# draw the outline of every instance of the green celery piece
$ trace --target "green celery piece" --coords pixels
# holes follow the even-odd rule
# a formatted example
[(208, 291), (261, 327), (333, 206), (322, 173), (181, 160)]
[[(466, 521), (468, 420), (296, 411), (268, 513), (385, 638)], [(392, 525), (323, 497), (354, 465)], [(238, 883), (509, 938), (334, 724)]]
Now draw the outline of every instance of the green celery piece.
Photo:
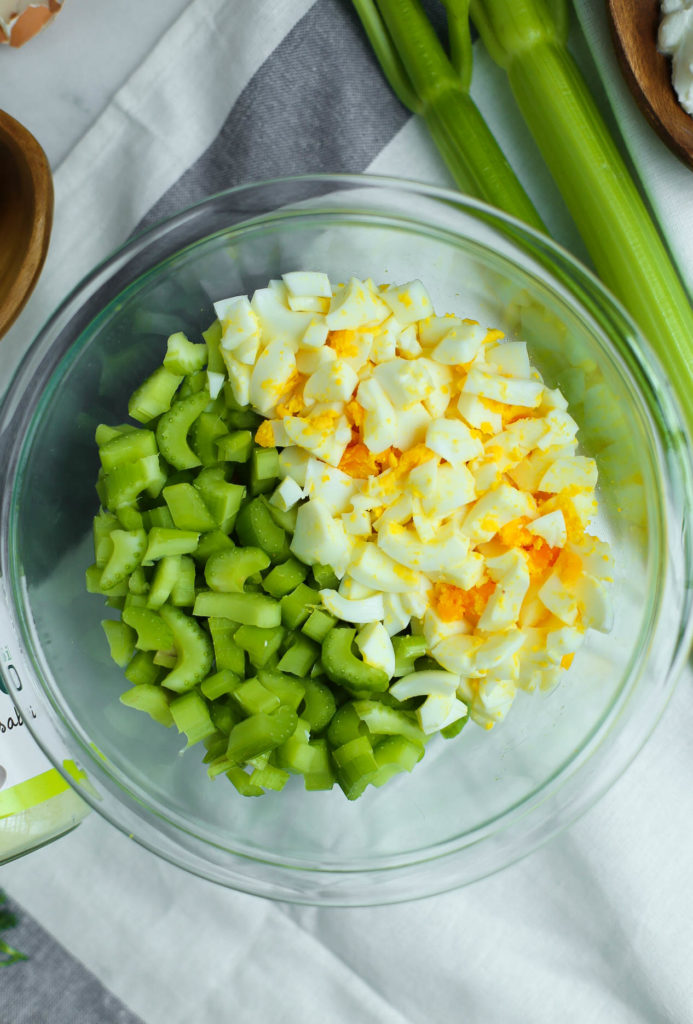
[(122, 621), (136, 631), (137, 635), (136, 645), (139, 650), (148, 651), (171, 650), (174, 646), (174, 636), (171, 629), (159, 612), (144, 607), (131, 605), (123, 609)]
[(161, 558), (168, 556), (187, 554), (195, 551), (199, 541), (199, 533), (195, 531), (188, 531), (158, 527), (152, 527), (149, 532), (146, 550), (142, 559), (142, 564), (149, 565)]
[(464, 0), (455, 3), (454, 66), (448, 58), (418, 0), (372, 0), (352, 0), (390, 84), (409, 108), (422, 117), (459, 188), (480, 197), (492, 205), (503, 208), (540, 230), (544, 228), (539, 216), (469, 94), (472, 54), (470, 38), (458, 30)]
[(259, 786), (251, 782), (250, 777), (239, 765), (232, 765), (225, 773), (227, 777), (232, 783), (240, 795), (247, 797), (261, 796), (264, 795), (264, 790)]
[(204, 411), (199, 416), (191, 428), (190, 443), (193, 450), (200, 460), (203, 466), (209, 467), (218, 464), (220, 460), (217, 447), (218, 440), (227, 435), (227, 427), (219, 415), (213, 412)]
[(336, 703), (333, 693), (326, 684), (315, 679), (304, 679), (304, 705), (300, 712), (301, 718), (308, 722), (312, 732), (319, 732), (330, 724), (336, 712)]
[(208, 705), (205, 700), (197, 691), (193, 689), (172, 700), (169, 707), (174, 722), (179, 732), (185, 734), (187, 738), (186, 749), (216, 732), (216, 727), (210, 716)]
[(88, 593), (96, 594), (100, 594), (113, 599), (120, 598), (128, 594), (128, 589), (127, 580), (123, 580), (110, 589), (106, 589), (101, 586), (102, 570), (98, 565), (94, 564), (87, 568), (85, 575), (86, 588)]
[(156, 650), (153, 654), (153, 662), (155, 665), (170, 669), (176, 666), (177, 658), (175, 654), (169, 651)]
[(218, 552), (231, 550), (234, 548), (234, 544), (230, 537), (218, 529), (207, 532), (201, 537), (196, 548), (192, 553), (194, 560), (204, 567), (211, 556)]
[(162, 669), (154, 663), (152, 651), (136, 651), (133, 657), (125, 669), (125, 676), (134, 686), (145, 685), (154, 685), (158, 683), (162, 675)]
[(197, 371), (186, 376), (180, 388), (178, 399), (184, 399), (203, 391), (207, 387), (208, 381), (207, 375), (205, 371)]
[(278, 696), (273, 692), (264, 687), (258, 678), (254, 677), (245, 681), (235, 688), (232, 694), (233, 698), (247, 715), (262, 713), (270, 713), (280, 706), (281, 702)]
[(175, 525), (173, 519), (167, 506), (157, 506), (149, 510), (150, 527), (159, 527), (167, 529), (174, 529)]
[(128, 410), (130, 416), (139, 422), (146, 423), (169, 410), (175, 393), (183, 379), (182, 375), (175, 374), (161, 366), (136, 389), (129, 401)]
[(355, 711), (354, 702), (350, 700), (340, 706), (334, 714), (327, 728), (327, 738), (331, 748), (337, 748), (360, 736), (368, 733), (367, 726)]
[(287, 510), (281, 509), (270, 501), (266, 495), (260, 495), (260, 498), (266, 506), (274, 522), (289, 534), (294, 534), (298, 511), (298, 504)]
[(312, 757), (307, 769), (303, 773), (305, 790), (309, 791), (328, 790), (333, 788), (335, 780), (334, 772), (327, 743), (324, 739), (319, 738), (310, 741)]
[(260, 548), (247, 547), (243, 548), (232, 548), (214, 553), (209, 558), (205, 567), (205, 579), (209, 587), (213, 590), (222, 592), (243, 593), (247, 578), (258, 572), (267, 568), (270, 563), (269, 556)]
[(238, 723), (232, 728), (227, 749), (227, 758), (237, 764), (245, 762), (250, 758), (273, 750), (291, 736), (296, 727), (298, 719), (296, 713), (285, 705), (281, 705), (271, 714), (261, 712), (250, 716)]
[(227, 618), (241, 624), (269, 628), (281, 625), (281, 609), (279, 603), (264, 594), (246, 593), (240, 594), (209, 591), (200, 591), (197, 595), (193, 611), (194, 616)]
[(283, 623), (288, 629), (298, 630), (316, 607), (321, 605), (321, 600), (318, 592), (306, 584), (301, 583), (290, 593), (281, 598), (281, 615)]
[(358, 716), (366, 725), (370, 733), (374, 735), (397, 735), (402, 736), (411, 742), (419, 744), (423, 748), (426, 742), (426, 736), (419, 727), (415, 719), (406, 712), (397, 710), (378, 701), (368, 700), (356, 700), (353, 704), (354, 710)]
[(284, 636), (284, 630), (280, 627), (265, 628), (249, 625), (241, 625), (234, 635), (234, 642), (247, 653), (251, 664), (256, 668), (262, 668), (267, 665), (270, 659), (280, 649)]
[[(218, 748), (218, 754), (223, 754), (225, 752), (230, 732), (234, 725), (243, 718), (243, 713), (239, 708), (235, 707), (231, 701), (227, 699), (221, 700), (217, 699), (210, 705), (210, 715), (218, 733), (221, 734), (222, 740)], [(207, 741), (211, 738), (207, 737)]]
[(109, 590), (126, 579), (140, 563), (145, 553), (147, 542), (147, 536), (144, 530), (125, 531), (116, 529), (110, 532), (110, 539), (112, 543), (112, 552), (103, 569), (100, 584), (103, 589)]
[(301, 681), (275, 670), (259, 669), (258, 678), (265, 688), (276, 694), (282, 703), (297, 711), (305, 693), (305, 681)]
[(123, 668), (127, 666), (134, 654), (135, 650), (136, 632), (124, 622), (116, 620), (103, 620), (101, 624), (106, 636), (109, 646), (111, 657), (116, 664)]
[(296, 559), (292, 557), (286, 561), (275, 566), (264, 578), (262, 584), (264, 590), (275, 599), (279, 599), (294, 590), (299, 584), (303, 582), (308, 572), (308, 567)]
[(201, 471), (194, 482), (194, 486), (198, 489), (215, 520), (216, 524), (222, 532), (228, 534), (234, 527), (237, 515), (246, 496), (246, 488), (240, 484), (226, 482), (223, 469), (208, 467)]
[(323, 643), (321, 657), (325, 672), (331, 680), (357, 696), (366, 696), (372, 693), (383, 692), (388, 689), (389, 679), (385, 672), (362, 661), (352, 650), (356, 629), (336, 626), (328, 633)]
[(185, 376), (200, 370), (206, 366), (208, 358), (207, 345), (193, 343), (181, 332), (177, 332), (167, 337), (167, 351), (163, 361), (163, 366), (172, 373)]
[(110, 441), (129, 431), (124, 426), (118, 427), (113, 427), (109, 425), (101, 423), (96, 428), (94, 438), (97, 447), (101, 448)]
[(128, 707), (145, 712), (155, 721), (170, 728), (174, 721), (170, 708), (168, 695), (160, 686), (145, 682), (135, 686), (120, 696), (120, 702)]
[(97, 566), (103, 569), (112, 551), (112, 543), (110, 539), (111, 532), (115, 529), (119, 529), (121, 525), (117, 516), (101, 508), (93, 520), (93, 533), (95, 560)]
[(177, 607), (193, 607), (195, 599), (195, 583), (196, 569), (194, 559), (188, 555), (168, 556), (177, 558), (179, 563), (178, 574), (170, 593), (170, 603)]
[(244, 463), (249, 460), (253, 449), (253, 436), (250, 430), (236, 430), (219, 438), (216, 443), (218, 460), (235, 463)]
[(279, 671), (301, 677), (307, 676), (320, 653), (320, 647), (306, 636), (298, 634), (294, 638), (285, 651), (280, 660), (277, 667)]
[(241, 677), (229, 669), (222, 668), (214, 674), (209, 676), (200, 684), (200, 688), (203, 695), (209, 700), (215, 701), (220, 697), (230, 694), (241, 684)]
[(298, 717), (295, 731), (276, 748), (273, 756), (279, 766), (284, 770), (293, 774), (303, 774), (311, 769), (315, 763), (315, 753), (310, 744), (310, 725), (303, 719)]
[(316, 563), (311, 568), (318, 589), (336, 589), (339, 585), (339, 580), (334, 571), (330, 566)]
[(250, 775), (250, 784), (274, 791), (280, 791), (284, 786), (290, 777), (288, 773), (273, 765), (268, 764), (262, 768), (256, 768)]
[(273, 490), (277, 482), (279, 474), (279, 457), (278, 450), (273, 447), (265, 448), (255, 447), (252, 452), (250, 460), (250, 492), (255, 495)]
[(162, 415), (157, 424), (156, 437), (160, 452), (171, 465), (178, 469), (188, 469), (201, 465), (200, 461), (188, 444), (187, 435), (197, 417), (204, 411), (211, 398), (206, 388), (178, 401), (166, 412)]
[(209, 636), (195, 620), (177, 608), (170, 605), (163, 605), (159, 612), (164, 621), (169, 627), (173, 635), (173, 642), (178, 658), (176, 665), (162, 681), (162, 685), (171, 690), (183, 692), (191, 689), (208, 675), (213, 662), (213, 647)]
[(163, 478), (158, 455), (150, 455), (133, 462), (126, 462), (116, 465), (113, 470), (106, 474), (102, 479), (105, 501), (106, 506), (111, 510), (116, 510), (123, 506), (132, 504), (142, 492), (158, 485)]
[(180, 577), (184, 556), (180, 555), (163, 556), (157, 563), (147, 595), (147, 607), (155, 610), (161, 607), (170, 597), (174, 588)]
[(245, 653), (235, 642), (233, 638), (238, 626), (234, 623), (225, 618), (209, 617), (208, 622), (213, 644), (216, 666), (218, 670), (228, 669), (241, 678), (245, 676)]
[(353, 800), (361, 796), (367, 786), (377, 775), (379, 767), (374, 755), (370, 740), (365, 736), (360, 736), (333, 750), (332, 755), (336, 768), (336, 779), (348, 800)]
[(404, 676), (414, 671), (416, 661), (427, 653), (427, 643), (425, 637), (420, 635), (397, 635), (391, 638), (395, 656), (395, 676)]
[(423, 746), (400, 735), (390, 735), (376, 743), (374, 747), (374, 756), (378, 766), (378, 771), (370, 783), (376, 787), (380, 787), (396, 774), (403, 771), (411, 772), (425, 752)]
[(491, 57), (506, 70), (515, 99), (584, 241), (599, 276), (625, 306), (652, 345), (678, 395), (689, 425), (693, 425), (693, 387), (692, 370), (693, 308), (649, 212), (566, 44), (569, 16), (568, 0), (471, 0), (472, 18)]
[(337, 623), (337, 619), (325, 610), (320, 608), (316, 608), (301, 626), (302, 631), (311, 639), (321, 644), (324, 640), (328, 633)]
[[(239, 409), (229, 409), (226, 414), (225, 419), (229, 427), (233, 429), (248, 429), (254, 433), (262, 421), (263, 417), (251, 410), (249, 406)], [(224, 395), (230, 394), (225, 387)]]
[(144, 529), (144, 517), (142, 513), (137, 510), (134, 506), (123, 506), (117, 509), (117, 517), (123, 529), (127, 531), (140, 530)]
[(244, 547), (260, 547), (268, 554), (273, 562), (279, 562), (284, 561), (290, 556), (289, 545), (286, 532), (276, 523), (262, 498), (258, 496), (247, 503), (240, 511), (236, 520), (235, 529), (237, 537)]
[(208, 360), (207, 367), (208, 371), (225, 374), (225, 366), (219, 350), (219, 346), (222, 334), (222, 329), (219, 321), (215, 320), (202, 334), (207, 350)]
[(104, 470), (109, 472), (122, 463), (133, 462), (145, 457), (158, 454), (155, 433), (147, 429), (135, 429), (126, 433), (117, 435), (106, 443), (99, 447), (99, 457)]
[(192, 484), (183, 482), (163, 487), (162, 495), (168, 507), (177, 529), (195, 531), (202, 533), (215, 529), (217, 525), (215, 520), (200, 494)]

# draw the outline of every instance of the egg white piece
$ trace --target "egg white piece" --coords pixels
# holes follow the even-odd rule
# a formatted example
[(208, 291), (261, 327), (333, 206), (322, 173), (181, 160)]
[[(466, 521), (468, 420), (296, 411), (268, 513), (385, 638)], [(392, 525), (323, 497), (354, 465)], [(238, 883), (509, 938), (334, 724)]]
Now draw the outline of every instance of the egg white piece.
[(395, 669), (395, 654), (391, 639), (382, 623), (378, 621), (373, 621), (361, 627), (356, 636), (355, 641), (364, 661), (368, 664), (385, 672), (390, 680), (394, 675)]
[(351, 623), (368, 623), (383, 620), (385, 613), (382, 593), (360, 599), (349, 599), (342, 596), (335, 590), (324, 589), (319, 592), (323, 604), (328, 611), (336, 617)]

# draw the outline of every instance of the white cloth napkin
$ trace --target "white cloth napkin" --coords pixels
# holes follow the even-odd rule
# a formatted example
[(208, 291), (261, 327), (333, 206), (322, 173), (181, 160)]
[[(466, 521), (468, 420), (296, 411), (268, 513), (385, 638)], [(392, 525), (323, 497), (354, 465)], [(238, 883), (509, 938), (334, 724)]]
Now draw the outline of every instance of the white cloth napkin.
[[(328, 1021), (332, 1024), (469, 1021), (473, 1024), (682, 1024), (693, 1019), (693, 973), (690, 964), (693, 883), (693, 699), (688, 670), (652, 739), (620, 781), (582, 820), (541, 850), (500, 874), (453, 893), (394, 907), (335, 911), (275, 904), (213, 886), (156, 859), (92, 814), (73, 834), (2, 869), (2, 886), (121, 1003), (120, 1007), (72, 1020), (189, 1024)], [(3, 344), (0, 390), (37, 328), (69, 288), (156, 208), (160, 214), (225, 183), (305, 170), (366, 171), (452, 184), (420, 122), (407, 116), (384, 87), (346, 0), (194, 0), (56, 173), (56, 216), (52, 247), (42, 279), (26, 311)], [(693, 210), (679, 199), (690, 195), (693, 180), (641, 121), (620, 83), (598, 5), (576, 0), (576, 7), (631, 153), (686, 280), (693, 281)], [(584, 250), (514, 106), (503, 75), (477, 46), (473, 94), (557, 239), (583, 257)], [(27, 1015), (29, 993), (17, 994), (19, 964), (0, 977), (0, 1024), (46, 1019), (61, 1024), (59, 995), (52, 1013)], [(30, 984), (46, 998), (54, 979), (48, 954)], [(598, 89), (585, 43), (575, 31), (573, 40), (583, 66)], [(305, 118), (333, 130), (309, 133)]]

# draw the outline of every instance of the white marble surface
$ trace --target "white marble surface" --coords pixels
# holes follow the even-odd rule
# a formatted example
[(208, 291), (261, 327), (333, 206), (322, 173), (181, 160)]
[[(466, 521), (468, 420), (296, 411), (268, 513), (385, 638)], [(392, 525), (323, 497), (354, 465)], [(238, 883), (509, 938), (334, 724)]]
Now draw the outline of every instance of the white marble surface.
[(62, 13), (40, 34), (19, 50), (0, 45), (0, 107), (24, 124), (38, 138), (54, 170), (100, 113), (117, 90), (147, 55), (191, 0), (64, 0)]

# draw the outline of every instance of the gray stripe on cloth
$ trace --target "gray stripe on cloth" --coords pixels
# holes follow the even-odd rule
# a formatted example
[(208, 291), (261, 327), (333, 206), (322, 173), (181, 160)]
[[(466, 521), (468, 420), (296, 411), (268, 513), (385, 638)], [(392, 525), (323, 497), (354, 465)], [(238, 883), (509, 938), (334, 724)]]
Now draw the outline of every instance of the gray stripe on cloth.
[[(207, 149), (150, 210), (137, 227), (137, 231), (176, 212), (206, 196), (238, 184), (303, 173), (361, 173), (407, 121), (410, 113), (399, 103), (386, 82), (349, 0), (317, 0), (254, 75), (230, 112), (220, 132)], [(440, 13), (431, 2), (431, 16), (440, 30)]]
[(14, 948), (25, 954), (29, 958), (0, 968), (0, 1024), (143, 1024), (142, 1020), (134, 1014), (93, 975), (82, 962), (75, 958), (29, 915), (12, 900), (7, 900), (6, 908), (18, 917), (17, 925), (2, 936)]

